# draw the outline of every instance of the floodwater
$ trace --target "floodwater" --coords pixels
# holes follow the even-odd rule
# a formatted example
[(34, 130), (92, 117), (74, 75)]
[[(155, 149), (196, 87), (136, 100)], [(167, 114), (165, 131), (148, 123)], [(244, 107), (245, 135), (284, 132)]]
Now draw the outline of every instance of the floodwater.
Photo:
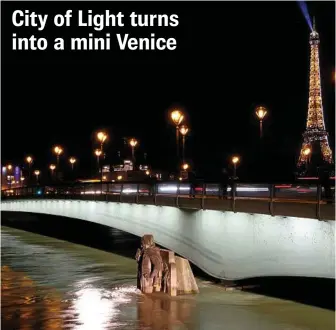
[[(93, 330), (114, 329), (163, 330), (196, 329), (213, 330), (217, 329), (238, 330), (333, 330), (335, 326), (335, 312), (329, 310), (241, 291), (227, 291), (221, 286), (205, 280), (198, 279), (200, 294), (171, 298), (160, 295), (143, 295), (136, 290), (136, 261), (120, 255), (57, 239), (3, 226), (1, 231), (2, 281), (2, 298), (1, 305), (2, 329), (18, 330), (53, 329), (82, 329)], [(123, 240), (123, 234), (111, 228), (111, 235), (118, 240)]]

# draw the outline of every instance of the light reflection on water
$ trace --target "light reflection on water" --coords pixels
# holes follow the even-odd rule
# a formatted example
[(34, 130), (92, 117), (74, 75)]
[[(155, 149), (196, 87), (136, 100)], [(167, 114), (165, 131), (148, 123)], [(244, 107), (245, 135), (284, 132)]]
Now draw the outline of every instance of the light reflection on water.
[(42, 329), (53, 330), (57, 329), (90, 330), (120, 329), (155, 330), (203, 329), (210, 330), (220, 329), (265, 330), (304, 330), (308, 329), (325, 330), (334, 329), (334, 313), (326, 310), (241, 292), (232, 293), (226, 292), (220, 287), (204, 281), (198, 281), (201, 293), (195, 296), (184, 296), (172, 299), (161, 294), (143, 295), (136, 289), (136, 265), (135, 261), (117, 255), (62, 241), (18, 230), (2, 227), (2, 283), (2, 329), (33, 330)]

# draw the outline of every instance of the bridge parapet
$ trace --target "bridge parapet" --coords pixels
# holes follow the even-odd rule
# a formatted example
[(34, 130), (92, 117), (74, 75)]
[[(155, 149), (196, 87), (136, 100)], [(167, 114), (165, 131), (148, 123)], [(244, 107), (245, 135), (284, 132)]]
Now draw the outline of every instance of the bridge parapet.
[(248, 184), (238, 183), (227, 187), (227, 191), (223, 195), (219, 184), (204, 184), (194, 187), (187, 183), (162, 182), (152, 185), (144, 183), (129, 183), (99, 182), (95, 183), (79, 183), (64, 185), (53, 185), (26, 187), (2, 190), (2, 200), (25, 199), (59, 199), (101, 201), (124, 203), (134, 203), (146, 205), (168, 206), (192, 210), (203, 209), (261, 214), (265, 214), (285, 216), (292, 216), (323, 220), (335, 220), (335, 210), (333, 194), (334, 186), (326, 195), (323, 187), (319, 185), (275, 184)]

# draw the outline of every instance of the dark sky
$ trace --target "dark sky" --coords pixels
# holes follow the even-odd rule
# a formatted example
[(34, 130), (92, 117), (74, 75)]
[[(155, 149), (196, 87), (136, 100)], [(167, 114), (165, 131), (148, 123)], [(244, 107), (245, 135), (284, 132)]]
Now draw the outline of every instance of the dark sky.
[[(2, 91), (1, 105), (2, 111), (2, 162), (23, 162), (24, 156), (31, 153), (36, 159), (36, 166), (44, 170), (53, 159), (51, 148), (56, 143), (64, 146), (67, 155), (76, 155), (80, 160), (79, 166), (83, 171), (94, 166), (93, 148), (94, 144), (93, 134), (96, 129), (107, 128), (111, 138), (106, 148), (111, 160), (122, 145), (122, 136), (139, 138), (138, 159), (146, 151), (153, 167), (170, 168), (175, 164), (175, 129), (168, 121), (168, 108), (178, 105), (187, 111), (191, 133), (186, 142), (187, 157), (201, 174), (208, 175), (227, 165), (229, 156), (237, 152), (242, 158), (240, 173), (243, 180), (285, 180), (291, 177), (299, 151), (307, 113), (309, 53), (309, 31), (308, 26), (296, 2), (144, 2), (138, 3), (94, 2), (34, 2), (2, 2), (1, 22), (2, 26)], [(129, 12), (178, 14), (180, 25), (175, 28), (119, 28), (107, 27), (101, 32), (94, 32), (95, 36), (111, 32), (111, 43), (116, 47), (115, 33), (129, 33), (133, 36), (146, 37), (151, 33), (165, 37), (176, 37), (178, 45), (176, 51), (121, 51), (116, 48), (109, 51), (56, 52), (52, 50), (52, 38), (61, 36), (65, 38), (88, 35), (93, 29), (84, 27), (76, 29), (74, 20), (71, 27), (55, 28), (50, 22), (45, 31), (12, 27), (11, 16), (14, 9), (26, 9), (46, 14), (64, 13), (68, 8), (74, 11), (92, 9), (96, 14), (108, 9), (114, 13), (122, 10), (126, 16)], [(335, 99), (333, 73), (335, 69), (335, 4), (331, 2), (308, 2), (309, 13), (316, 16), (317, 29), (321, 37), (320, 58), (325, 119), (333, 151), (335, 131)], [(23, 37), (33, 35), (48, 38), (50, 45), (47, 51), (11, 51), (11, 33)], [(264, 103), (270, 112), (264, 123), (264, 138), (261, 144), (258, 135), (258, 123), (254, 114), (254, 106)]]

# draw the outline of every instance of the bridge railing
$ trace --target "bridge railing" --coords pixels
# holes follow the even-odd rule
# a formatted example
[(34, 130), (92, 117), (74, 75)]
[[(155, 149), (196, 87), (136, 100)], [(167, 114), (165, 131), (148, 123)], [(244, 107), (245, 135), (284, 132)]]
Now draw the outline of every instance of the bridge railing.
[(94, 183), (76, 183), (68, 184), (24, 187), (12, 189), (2, 190), (2, 199), (46, 198), (51, 199), (74, 199), (139, 203), (145, 204), (164, 205), (189, 208), (208, 209), (224, 209), (237, 212), (242, 201), (248, 201), (261, 202), (268, 205), (267, 210), (263, 211), (274, 215), (275, 205), (284, 203), (314, 205), (316, 218), (321, 219), (321, 206), (334, 202), (334, 186), (324, 187), (320, 185), (296, 184), (256, 184), (234, 183), (223, 189), (219, 183), (204, 183), (193, 186), (189, 183), (183, 182), (160, 182), (155, 184), (131, 182), (96, 182)]

